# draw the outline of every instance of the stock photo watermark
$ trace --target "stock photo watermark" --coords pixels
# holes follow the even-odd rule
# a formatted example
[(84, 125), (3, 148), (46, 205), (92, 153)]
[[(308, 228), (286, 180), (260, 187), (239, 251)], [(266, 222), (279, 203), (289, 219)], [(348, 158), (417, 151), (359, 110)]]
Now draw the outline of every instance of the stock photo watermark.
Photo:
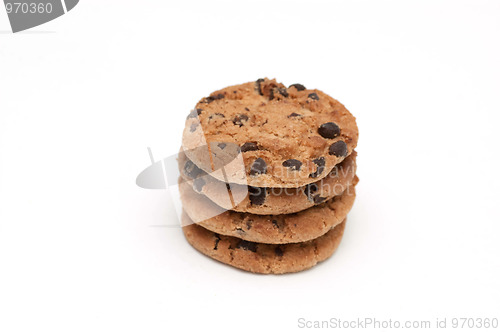
[(437, 318), (429, 320), (399, 320), (390, 318), (386, 319), (380, 319), (373, 317), (367, 317), (351, 319), (342, 319), (333, 317), (325, 320), (311, 320), (304, 318), (298, 318), (296, 326), (301, 329), (373, 329), (377, 330), (384, 329), (388, 330), (393, 329), (451, 329), (498, 329), (499, 325), (498, 318), (494, 317), (479, 317), (481, 318), (465, 317)]
[[(190, 112), (185, 120), (187, 124), (183, 136), (183, 145), (178, 153), (156, 161), (152, 149), (147, 148), (151, 165), (147, 166), (136, 178), (137, 186), (146, 189), (166, 190), (175, 209), (177, 220), (166, 221), (165, 227), (177, 227), (206, 221), (235, 208), (242, 204), (253, 206), (262, 206), (270, 196), (289, 202), (292, 197), (303, 206), (310, 207), (324, 203), (337, 196), (345, 194), (350, 195), (357, 181), (356, 172), (355, 153), (342, 160), (339, 164), (329, 167), (329, 172), (325, 174), (326, 162), (324, 157), (318, 156), (311, 162), (304, 162), (294, 159), (287, 159), (282, 163), (274, 164), (265, 162), (262, 158), (244, 158), (243, 153), (259, 149), (256, 143), (248, 142), (241, 145), (225, 141), (207, 141), (199, 117), (199, 110), (195, 109)], [(288, 186), (264, 187), (248, 185), (249, 178), (257, 178), (271, 173), (278, 178), (286, 178)], [(196, 200), (196, 193), (210, 198), (214, 204), (204, 208), (183, 209), (182, 201)], [(189, 193), (194, 191), (194, 195)]]
[[(166, 220), (164, 226), (169, 227), (178, 227), (187, 225), (191, 223), (199, 223), (215, 217), (242, 204), (262, 205), (268, 196), (287, 198), (293, 197), (307, 201), (310, 206), (321, 204), (329, 199), (342, 194), (351, 194), (352, 186), (346, 185), (347, 179), (354, 179), (355, 165), (353, 161), (349, 159), (333, 168), (329, 174), (315, 182), (297, 187), (254, 187), (241, 182), (241, 174), (245, 174), (245, 165), (241, 149), (237, 144), (216, 142), (189, 150), (182, 150), (178, 153), (156, 161), (152, 150), (148, 148), (150, 163), (136, 178), (136, 183), (140, 188), (167, 191), (169, 200), (174, 204), (177, 220)], [(193, 196), (182, 198), (182, 193), (191, 190), (198, 194), (206, 194), (217, 199), (217, 204), (212, 204), (210, 208), (184, 211), (180, 202)], [(204, 169), (193, 162), (190, 158), (195, 159), (207, 159), (210, 166)], [(189, 218), (182, 218), (183, 212), (187, 212)], [(220, 150), (221, 143), (224, 147), (224, 154)], [(215, 150), (212, 146), (218, 146), (219, 150)]]
[(7, 13), (11, 27), (13, 33), (23, 31), (43, 24), (53, 20), (65, 14), (74, 8), (78, 4), (79, 0), (33, 0), (29, 1), (15, 0), (4, 0), (5, 9)]

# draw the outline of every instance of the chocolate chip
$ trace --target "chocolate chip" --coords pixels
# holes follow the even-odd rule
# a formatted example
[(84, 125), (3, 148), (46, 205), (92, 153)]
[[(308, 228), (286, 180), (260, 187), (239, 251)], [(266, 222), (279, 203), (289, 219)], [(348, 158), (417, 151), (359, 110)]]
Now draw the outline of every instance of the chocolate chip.
[[(288, 92), (287, 92), (286, 88), (276, 88), (276, 91), (284, 97), (286, 97), (285, 98), (289, 96)], [(274, 93), (274, 89), (270, 91), (270, 95), (269, 100), (270, 100), (274, 99), (275, 95)]]
[(315, 204), (319, 204), (326, 200), (326, 197), (320, 197), (320, 195), (317, 195), (313, 197), (313, 201)]
[(226, 147), (226, 143), (218, 143), (217, 145), (220, 149), (224, 149)]
[(263, 95), (261, 87), (261, 83), (264, 82), (264, 79), (260, 78), (262, 79), (258, 79), (255, 84), (256, 84), (256, 88), (257, 92), (261, 95)]
[(281, 247), (279, 246), (277, 246), (274, 251), (275, 251), (275, 253), (278, 257), (282, 257), (284, 253)]
[(195, 191), (200, 192), (201, 192), (203, 187), (206, 183), (204, 179), (202, 178), (196, 178), (193, 182), (193, 187)]
[(243, 152), (252, 151), (259, 150), (259, 149), (256, 143), (251, 142), (247, 142), (242, 145), (240, 149), (242, 153)]
[(198, 126), (200, 124), (197, 122), (192, 124), (191, 124), (190, 128), (190, 132), (194, 132)]
[(193, 179), (197, 177), (204, 172), (199, 168), (190, 160), (188, 160), (185, 165), (184, 168), (184, 173), (191, 178), (193, 178)]
[(292, 113), (289, 115), (288, 114), (288, 118), (301, 117), (302, 117), (302, 115), (294, 112)]
[(218, 248), (218, 246), (219, 242), (221, 239), (219, 235), (220, 234), (215, 234), (215, 242), (213, 250), (217, 250)]
[(318, 128), (318, 132), (321, 136), (325, 138), (330, 139), (334, 138), (340, 135), (340, 129), (338, 125), (333, 122), (328, 122), (323, 124)]
[(278, 221), (273, 219), (272, 222), (273, 226), (279, 229), (279, 226)]
[(308, 98), (315, 100), (319, 100), (319, 96), (315, 93), (312, 93), (308, 95)]
[(314, 183), (312, 183), (307, 185), (306, 185), (304, 189), (304, 194), (309, 198), (307, 199), (312, 200), (312, 194), (318, 190), (318, 186)]
[(219, 94), (210, 96), (203, 99), (202, 102), (207, 103), (207, 104), (212, 102), (216, 100), (223, 99), (225, 97), (224, 94), (220, 93)]
[(284, 97), (286, 98), (290, 96), (289, 95), (286, 89), (287, 88), (279, 88), (277, 89), (280, 94)]
[(343, 157), (347, 156), (347, 152), (348, 152), (346, 143), (343, 141), (339, 141), (332, 144), (329, 149), (329, 154), (332, 155), (339, 157)]
[(313, 160), (313, 164), (314, 162), (317, 166), (317, 167), (316, 171), (310, 174), (309, 177), (311, 178), (315, 178), (317, 177), (324, 171), (325, 167), (325, 159), (324, 157), (320, 157), (318, 158)]
[(297, 84), (293, 84), (289, 86), (289, 88), (294, 87), (298, 90), (296, 91), (302, 91), (306, 89), (306, 87), (304, 85), (296, 83)]
[(294, 159), (290, 159), (285, 161), (281, 164), (285, 167), (288, 167), (292, 169), (293, 170), (300, 170), (302, 163), (301, 161)]
[(257, 245), (256, 243), (243, 240), (241, 240), (237, 243), (236, 247), (244, 250), (249, 250), (253, 252), (256, 252), (257, 250)]
[(251, 110), (247, 107), (243, 108), (247, 111), (249, 111)]
[(225, 118), (224, 114), (220, 113), (213, 113), (215, 114), (211, 114), (209, 117), (209, 120), (220, 118)]
[(266, 174), (267, 170), (267, 165), (263, 159), (261, 158), (259, 158), (255, 160), (251, 167), (250, 174), (251, 175), (253, 176), (262, 174)]
[(200, 109), (195, 109), (190, 112), (190, 113), (187, 117), (187, 119), (192, 118), (194, 118), (201, 114), (201, 112), (204, 110)]
[(249, 195), (249, 199), (252, 205), (261, 205), (265, 202), (266, 196), (266, 188), (255, 187), (249, 186), (248, 189)]
[(250, 230), (252, 228), (253, 220), (250, 219), (246, 221), (247, 230)]
[(236, 125), (241, 126), (239, 127), (243, 126), (244, 122), (247, 122), (248, 120), (248, 116), (244, 114), (240, 114), (242, 115), (238, 115), (233, 119), (233, 123)]

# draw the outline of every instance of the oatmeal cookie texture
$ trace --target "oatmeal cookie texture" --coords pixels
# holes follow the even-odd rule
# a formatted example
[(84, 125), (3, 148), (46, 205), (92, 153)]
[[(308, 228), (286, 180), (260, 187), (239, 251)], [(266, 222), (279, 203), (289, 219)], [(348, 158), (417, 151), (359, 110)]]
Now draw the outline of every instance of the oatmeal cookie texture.
[(178, 161), (180, 174), (179, 187), (184, 210), (182, 218), (184, 235), (189, 243), (200, 252), (214, 259), (237, 268), (255, 273), (278, 274), (303, 271), (330, 257), (339, 245), (345, 228), (347, 215), (354, 203), (357, 179), (356, 148), (358, 141), (358, 130), (354, 116), (338, 101), (318, 89), (309, 89), (298, 83), (286, 86), (273, 79), (266, 78), (218, 90), (201, 99), (187, 116)]

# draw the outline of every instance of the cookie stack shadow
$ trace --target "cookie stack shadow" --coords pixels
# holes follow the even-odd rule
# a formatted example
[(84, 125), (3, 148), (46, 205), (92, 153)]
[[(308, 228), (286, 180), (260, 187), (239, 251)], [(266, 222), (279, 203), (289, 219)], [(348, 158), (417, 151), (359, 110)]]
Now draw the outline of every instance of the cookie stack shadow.
[(305, 270), (330, 257), (340, 244), (346, 224), (347, 215), (354, 203), (356, 182), (356, 148), (358, 133), (354, 118), (339, 102), (318, 90), (308, 90), (298, 83), (287, 88), (274, 80), (262, 79), (257, 81), (220, 90), (201, 100), (187, 118), (183, 138), (183, 145), (178, 157), (180, 194), (184, 212), (182, 216), (183, 232), (188, 242), (200, 252), (218, 261), (250, 272), (268, 274), (281, 274)]

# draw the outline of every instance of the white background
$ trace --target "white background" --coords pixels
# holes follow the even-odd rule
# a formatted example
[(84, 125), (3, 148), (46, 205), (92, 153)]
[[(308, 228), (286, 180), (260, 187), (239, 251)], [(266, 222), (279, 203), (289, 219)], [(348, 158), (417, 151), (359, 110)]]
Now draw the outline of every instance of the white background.
[[(462, 317), (500, 318), (500, 228), (499, 125), (500, 99), (500, 1), (481, 1), (97, 1), (86, 0), (59, 19), (24, 33), (11, 34), (5, 10), (0, 12), (0, 331), (178, 331), (182, 330), (237, 331), (290, 331), (298, 328), (298, 319), (319, 320), (373, 317), (380, 320), (430, 320), (434, 327), (436, 318)], [(360, 131), (358, 198), (349, 218), (343, 242), (332, 258), (309, 271), (285, 276), (263, 276), (242, 272), (204, 257), (187, 244), (179, 228), (155, 227), (175, 217), (164, 191), (139, 189), (134, 178), (150, 163), (146, 148), (151, 146), (158, 160), (177, 152), (185, 116), (200, 98), (224, 86), (255, 80), (264, 76), (323, 90), (341, 101), (357, 118)]]

